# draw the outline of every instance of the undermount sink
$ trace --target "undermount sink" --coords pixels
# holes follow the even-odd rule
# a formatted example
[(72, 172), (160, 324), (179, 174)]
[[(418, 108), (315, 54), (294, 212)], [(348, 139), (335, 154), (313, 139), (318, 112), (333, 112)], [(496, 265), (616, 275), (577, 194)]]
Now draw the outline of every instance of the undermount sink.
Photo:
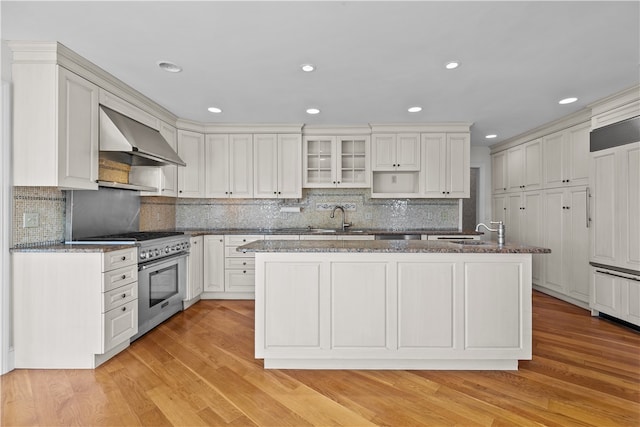
[(489, 242), (487, 242), (479, 240), (474, 240), (468, 239), (470, 240), (451, 240), (448, 242), (452, 243), (466, 245), (482, 245), (489, 244)]

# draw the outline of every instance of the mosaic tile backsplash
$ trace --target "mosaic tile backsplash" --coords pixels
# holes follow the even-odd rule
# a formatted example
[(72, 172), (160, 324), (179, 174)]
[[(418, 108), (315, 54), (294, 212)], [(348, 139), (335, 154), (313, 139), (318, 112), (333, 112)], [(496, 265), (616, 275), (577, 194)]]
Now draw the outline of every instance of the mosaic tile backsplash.
[[(58, 188), (50, 187), (13, 187), (13, 246), (56, 243), (64, 240), (65, 212), (66, 193)], [(30, 228), (23, 227), (23, 217), (25, 213), (37, 213), (39, 226)]]
[[(341, 215), (338, 211), (335, 218), (330, 218), (330, 209), (337, 204), (346, 206), (347, 221), (357, 228), (403, 229), (426, 228), (447, 230), (459, 228), (459, 200), (408, 199), (371, 199), (369, 189), (304, 189), (302, 199), (273, 200), (259, 199), (178, 199), (176, 207), (176, 227), (181, 228), (260, 228), (265, 229), (311, 227), (333, 228), (340, 227)], [(287, 207), (300, 208), (300, 212), (281, 212), (281, 208)]]
[[(341, 225), (341, 213), (337, 213), (336, 218), (330, 218), (330, 212), (335, 204), (345, 206), (347, 220), (356, 228), (404, 229), (425, 228), (448, 230), (459, 228), (459, 200), (405, 199), (371, 199), (369, 189), (306, 189), (301, 199), (276, 200), (264, 199), (179, 199), (164, 197), (142, 197), (140, 207), (140, 230), (144, 231), (180, 228), (258, 228), (262, 229), (315, 227), (336, 228)], [(66, 191), (51, 187), (13, 187), (13, 246), (56, 243), (64, 241)], [(23, 213), (38, 213), (39, 226), (31, 228), (23, 227)], [(281, 208), (299, 208), (300, 212), (282, 212)]]

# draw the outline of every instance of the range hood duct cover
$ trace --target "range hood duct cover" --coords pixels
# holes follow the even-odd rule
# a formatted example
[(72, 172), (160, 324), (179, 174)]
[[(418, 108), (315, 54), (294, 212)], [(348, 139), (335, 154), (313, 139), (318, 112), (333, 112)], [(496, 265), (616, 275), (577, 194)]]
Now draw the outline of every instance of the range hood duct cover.
[(127, 153), (154, 161), (162, 165), (168, 165), (173, 164), (183, 166), (187, 166), (175, 152), (164, 138), (158, 131), (140, 123), (115, 111), (100, 105), (100, 138), (99, 143), (100, 151), (119, 152)]

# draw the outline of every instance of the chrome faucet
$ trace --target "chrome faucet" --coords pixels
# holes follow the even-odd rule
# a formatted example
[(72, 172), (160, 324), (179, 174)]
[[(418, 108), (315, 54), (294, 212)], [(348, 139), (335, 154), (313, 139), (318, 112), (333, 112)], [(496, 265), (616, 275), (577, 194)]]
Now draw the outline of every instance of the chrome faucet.
[(342, 211), (342, 229), (344, 232), (346, 228), (351, 226), (351, 224), (346, 222), (346, 215), (344, 207), (339, 205), (336, 205), (333, 209), (330, 215), (330, 219), (335, 217), (335, 213), (338, 209)]
[(497, 232), (497, 241), (498, 245), (504, 245), (505, 243), (505, 226), (503, 222), (504, 221), (491, 221), (490, 224), (496, 224), (499, 226), (495, 229), (492, 229), (487, 226), (483, 223), (479, 223), (476, 227), (475, 231), (478, 232), (480, 228), (480, 226), (484, 226), (487, 230), (493, 232)]

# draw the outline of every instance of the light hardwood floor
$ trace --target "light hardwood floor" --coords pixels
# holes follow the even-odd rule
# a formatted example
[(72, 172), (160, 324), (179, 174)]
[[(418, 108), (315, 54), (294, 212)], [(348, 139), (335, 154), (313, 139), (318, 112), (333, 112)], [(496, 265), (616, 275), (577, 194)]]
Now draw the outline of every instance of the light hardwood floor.
[(485, 425), (502, 426), (551, 425), (640, 426), (640, 334), (606, 320), (590, 317), (588, 312), (534, 291), (533, 328), (533, 361), (521, 361), (518, 371), (334, 371), (262, 370), (262, 362), (253, 358), (253, 301), (201, 301), (188, 310), (175, 316), (131, 345), (129, 349), (95, 370), (15, 370), (1, 377), (2, 426), (33, 425), (71, 425), (90, 426), (142, 425), (225, 426), (388, 425), (392, 426)]

